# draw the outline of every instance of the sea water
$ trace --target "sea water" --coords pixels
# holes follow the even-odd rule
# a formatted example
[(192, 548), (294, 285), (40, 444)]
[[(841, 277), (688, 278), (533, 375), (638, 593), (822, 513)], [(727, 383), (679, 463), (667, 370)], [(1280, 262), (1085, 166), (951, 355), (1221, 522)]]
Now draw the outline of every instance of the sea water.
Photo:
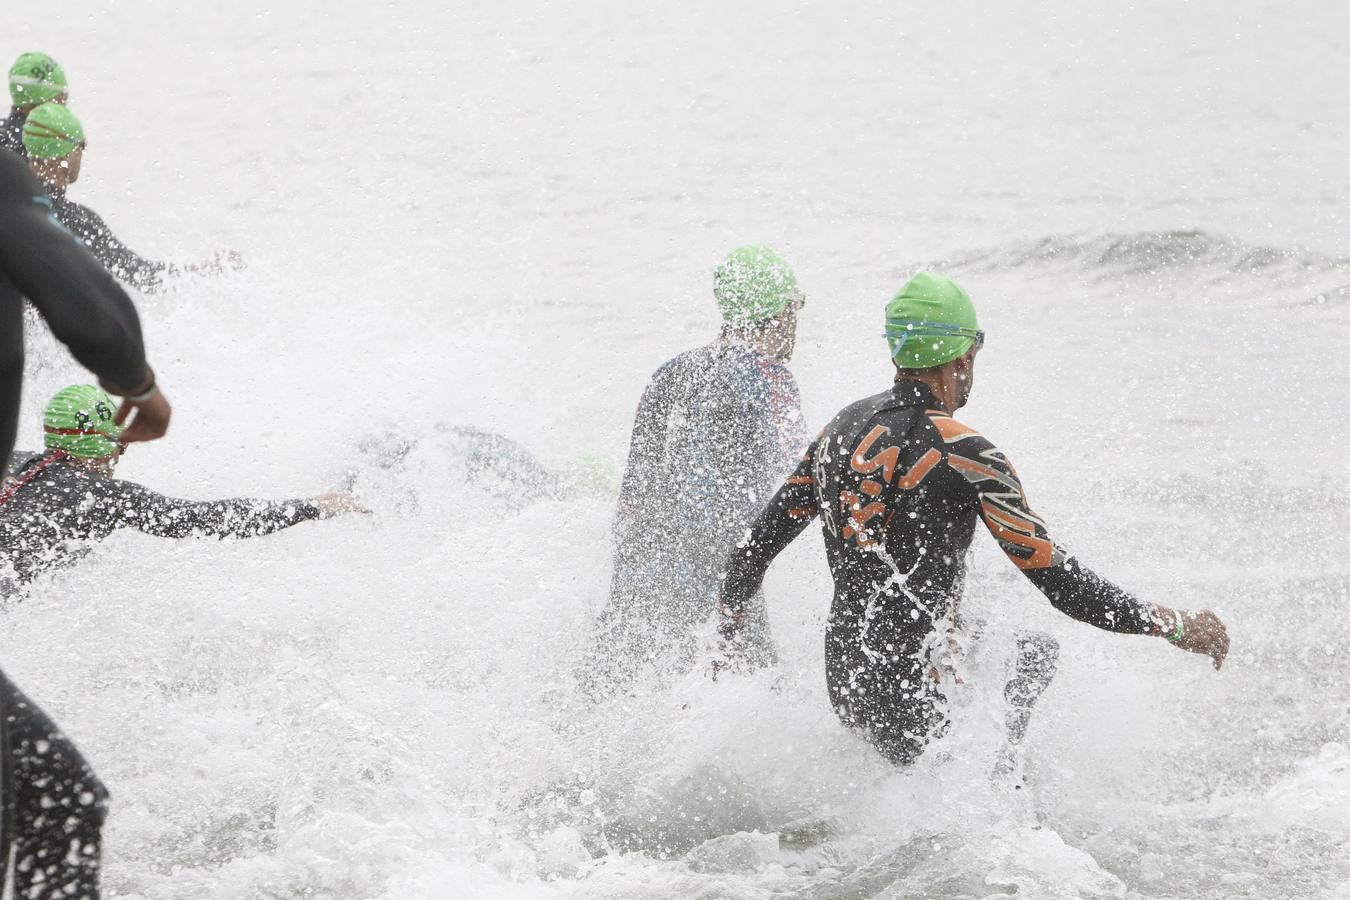
[[(239, 1), (212, 5), (73, 0), (6, 26), (6, 53), (45, 49), (64, 63), (90, 143), (74, 196), (142, 254), (182, 262), (236, 248), (248, 269), (138, 297), (151, 361), (176, 411), (168, 438), (129, 451), (118, 474), (180, 497), (302, 497), (352, 484), (374, 512), (235, 543), (116, 535), (0, 617), (3, 665), (75, 738), (114, 794), (105, 847), (107, 895), (120, 898), (691, 897), (1350, 897), (1350, 748), (1345, 687), (1350, 565), (1345, 551), (1350, 311), (1347, 13), (1336, 3), (891, 3), (480, 4)], [(966, 604), (985, 621), (989, 651), (962, 692), (955, 727), (910, 772), (896, 772), (836, 722), (824, 691), (821, 635), (831, 587), (815, 534), (804, 535), (774, 566), (765, 585), (783, 660), (777, 670), (711, 681), (701, 668), (675, 684), (587, 708), (571, 677), (607, 591), (607, 534), (633, 410), (648, 373), (716, 332), (709, 273), (731, 246), (772, 244), (794, 265), (806, 294), (794, 367), (812, 427), (890, 380), (879, 318), (884, 301), (921, 265), (947, 270), (971, 291), (989, 337), (963, 418), (1010, 454), (1054, 536), (1094, 569), (1154, 603), (1220, 610), (1234, 643), (1222, 673), (1158, 641), (1109, 635), (1060, 616), (978, 535)], [(988, 779), (997, 741), (999, 648), (1025, 627), (1049, 631), (1063, 646), (1059, 675), (1039, 705), (1027, 739), (1027, 787), (1015, 792)], [(32, 337), (22, 447), (34, 446), (44, 397), (83, 374), (48, 336)], [(463, 425), (519, 440), (538, 462), (511, 457), (500, 480), (471, 479)], [(559, 491), (553, 472), (590, 472), (582, 488)]]

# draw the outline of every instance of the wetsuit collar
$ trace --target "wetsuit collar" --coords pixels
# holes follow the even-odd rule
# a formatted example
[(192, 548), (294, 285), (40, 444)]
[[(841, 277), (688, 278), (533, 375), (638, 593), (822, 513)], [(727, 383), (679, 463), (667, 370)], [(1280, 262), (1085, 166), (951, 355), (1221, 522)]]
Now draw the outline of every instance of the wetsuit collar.
[(942, 409), (941, 405), (929, 387), (921, 381), (910, 379), (901, 379), (893, 384), (891, 391), (896, 398), (903, 401), (905, 406), (921, 406), (927, 409)]

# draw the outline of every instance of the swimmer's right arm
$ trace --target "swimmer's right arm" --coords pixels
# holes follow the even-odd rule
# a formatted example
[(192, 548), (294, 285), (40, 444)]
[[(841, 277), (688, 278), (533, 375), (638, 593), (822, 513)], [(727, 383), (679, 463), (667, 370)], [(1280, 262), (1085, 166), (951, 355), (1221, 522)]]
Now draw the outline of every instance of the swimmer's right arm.
[(198, 536), (224, 538), (245, 538), (267, 535), (301, 523), (338, 514), (336, 495), (327, 495), (322, 498), (274, 501), (253, 499), (236, 499), (196, 501), (168, 497), (136, 483), (120, 479), (99, 480), (97, 492), (102, 514), (108, 516), (113, 527), (133, 528), (158, 537), (180, 539)]
[(770, 564), (815, 518), (819, 510), (814, 481), (814, 443), (795, 471), (788, 478), (761, 512), (745, 537), (732, 552), (726, 563), (727, 570), (719, 597), (719, 631), (730, 644), (736, 645), (746, 618), (745, 605), (760, 587)]

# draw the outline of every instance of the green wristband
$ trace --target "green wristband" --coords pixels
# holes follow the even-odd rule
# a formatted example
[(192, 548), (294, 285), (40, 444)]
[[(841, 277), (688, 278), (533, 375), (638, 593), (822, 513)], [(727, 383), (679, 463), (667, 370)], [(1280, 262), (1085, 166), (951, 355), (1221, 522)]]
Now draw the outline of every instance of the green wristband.
[(1166, 640), (1175, 644), (1184, 637), (1185, 631), (1184, 619), (1182, 613), (1178, 610), (1172, 610), (1174, 617), (1174, 626), (1172, 632), (1165, 635)]

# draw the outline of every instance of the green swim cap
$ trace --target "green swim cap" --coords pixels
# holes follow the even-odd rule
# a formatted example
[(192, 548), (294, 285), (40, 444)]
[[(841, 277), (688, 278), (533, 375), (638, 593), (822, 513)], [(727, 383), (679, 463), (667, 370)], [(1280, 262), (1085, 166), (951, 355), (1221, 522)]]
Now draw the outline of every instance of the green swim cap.
[(945, 276), (922, 272), (912, 278), (886, 308), (886, 336), (892, 357), (898, 367), (908, 369), (920, 369), (941, 366), (964, 355), (976, 342), (983, 340), (972, 301), (961, 287)]
[(35, 52), (21, 54), (9, 71), (9, 88), (13, 107), (28, 107), (47, 102), (66, 92), (68, 87), (66, 76), (60, 65), (47, 54)]
[(31, 111), (23, 127), (22, 140), (30, 158), (39, 159), (54, 159), (66, 157), (85, 141), (85, 135), (80, 121), (68, 107), (55, 103), (45, 103)]
[(795, 302), (805, 302), (795, 276), (785, 262), (770, 249), (758, 246), (743, 246), (732, 251), (714, 273), (714, 294), (724, 322), (734, 325), (745, 325), (765, 321), (780, 314)]
[(71, 385), (59, 391), (47, 405), (43, 417), (45, 446), (52, 450), (62, 450), (74, 457), (93, 459), (109, 456), (116, 452), (123, 427), (114, 424), (116, 405), (106, 392), (93, 385)]

